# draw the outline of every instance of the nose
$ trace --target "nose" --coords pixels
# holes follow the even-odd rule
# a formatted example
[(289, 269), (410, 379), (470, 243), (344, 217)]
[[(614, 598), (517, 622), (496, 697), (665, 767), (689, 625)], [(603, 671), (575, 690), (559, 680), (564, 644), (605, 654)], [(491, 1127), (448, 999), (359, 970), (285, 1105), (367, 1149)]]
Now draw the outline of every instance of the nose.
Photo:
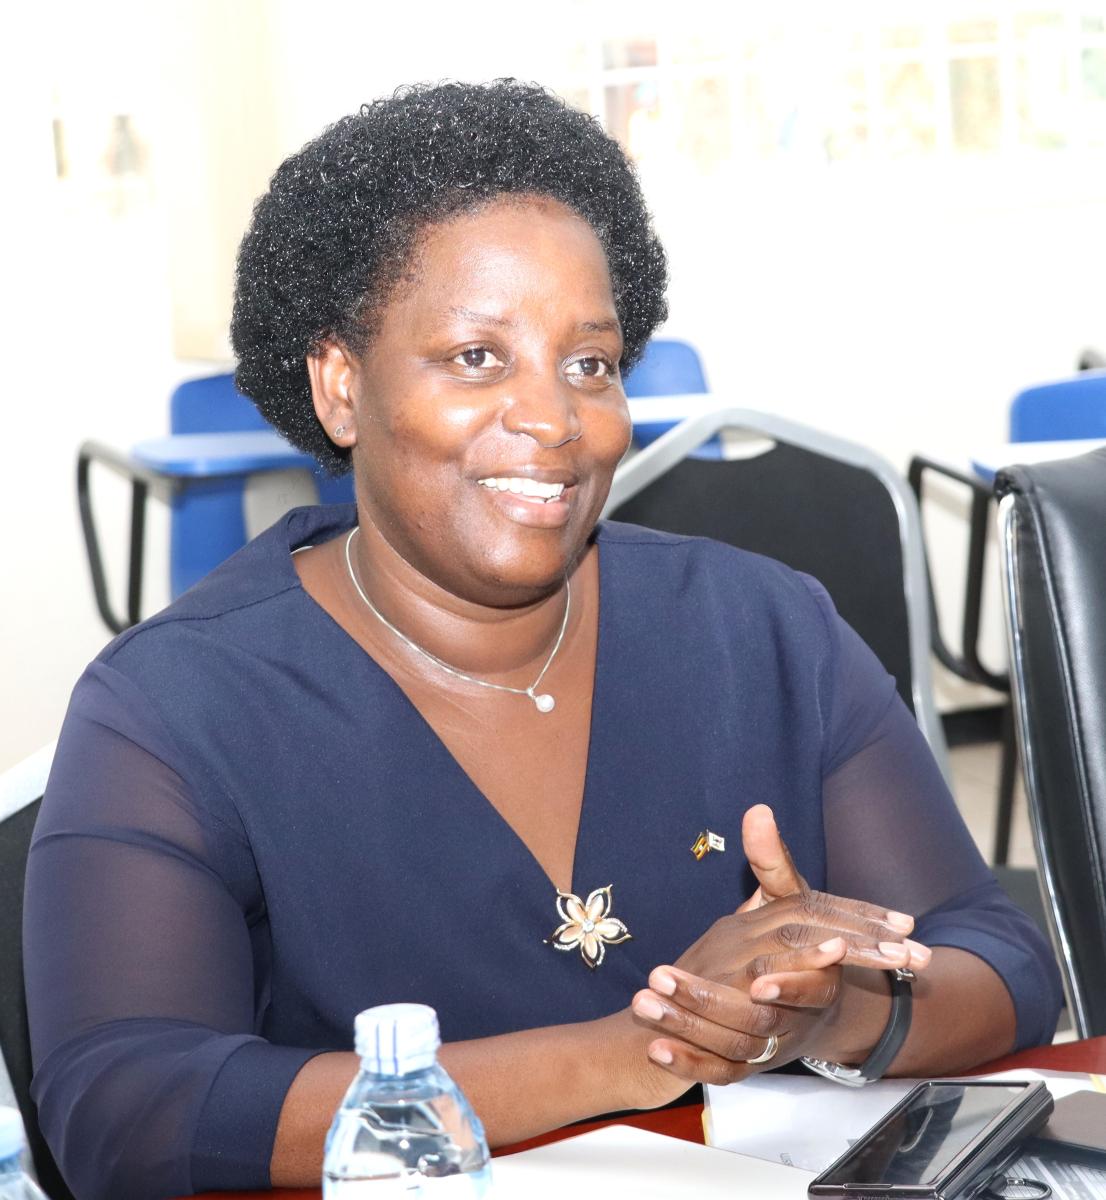
[(503, 423), (508, 432), (524, 434), (536, 441), (542, 448), (552, 449), (578, 439), (582, 434), (582, 425), (578, 409), (579, 398), (570, 384), (557, 379), (540, 378), (530, 373), (526, 378), (517, 378), (504, 414)]

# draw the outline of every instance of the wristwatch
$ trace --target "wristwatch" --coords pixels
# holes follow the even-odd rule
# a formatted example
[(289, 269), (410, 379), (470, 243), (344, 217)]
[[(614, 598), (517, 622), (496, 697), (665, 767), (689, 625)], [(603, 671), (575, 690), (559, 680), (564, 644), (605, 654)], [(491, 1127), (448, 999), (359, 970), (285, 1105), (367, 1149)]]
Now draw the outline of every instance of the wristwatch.
[(890, 980), (892, 1001), (889, 1019), (881, 1037), (867, 1057), (858, 1067), (805, 1056), (799, 1060), (811, 1070), (845, 1086), (862, 1087), (881, 1078), (897, 1056), (909, 1032), (912, 1012), (912, 993), (911, 984), (916, 978), (915, 973), (907, 968), (897, 968), (888, 972)]

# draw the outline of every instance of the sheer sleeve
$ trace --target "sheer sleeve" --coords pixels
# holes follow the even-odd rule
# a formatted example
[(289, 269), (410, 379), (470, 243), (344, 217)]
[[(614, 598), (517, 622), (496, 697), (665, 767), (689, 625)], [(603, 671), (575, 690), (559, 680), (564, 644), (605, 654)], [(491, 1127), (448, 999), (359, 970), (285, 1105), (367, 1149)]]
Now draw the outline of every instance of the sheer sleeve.
[(1053, 1036), (1062, 998), (1057, 967), (1051, 949), (1034, 923), (1007, 898), (977, 850), (916, 721), (898, 695), (894, 683), (870, 649), (837, 614), (822, 587), (808, 580), (837, 644), (823, 773), (823, 797), (828, 891), (904, 911), (917, 917), (915, 938), (927, 945), (957, 947), (977, 955), (997, 972), (1011, 995), (1017, 1015), (1017, 1048), (1045, 1043)]
[(77, 1200), (151, 1200), (219, 1187), (269, 1187), (268, 1166), (280, 1107), (291, 1080), (314, 1051), (271, 1045), (258, 1036), (264, 980), (255, 979), (256, 956), (267, 943), (263, 902), (248, 845), (229, 805), (220, 814), (199, 805), (183, 774), (181, 755), (134, 684), (103, 662), (96, 662), (77, 686), (63, 730), (29, 856), (25, 912), (26, 983), (35, 1072), (32, 1089), (47, 1140)]

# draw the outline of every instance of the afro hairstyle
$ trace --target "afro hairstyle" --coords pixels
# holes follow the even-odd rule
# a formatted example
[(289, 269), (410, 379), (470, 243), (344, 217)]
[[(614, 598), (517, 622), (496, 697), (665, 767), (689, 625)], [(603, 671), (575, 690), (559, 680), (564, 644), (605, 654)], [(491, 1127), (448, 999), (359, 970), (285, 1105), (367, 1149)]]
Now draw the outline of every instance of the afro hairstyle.
[(236, 382), (271, 424), (335, 475), (349, 470), (349, 451), (332, 444), (313, 410), (306, 359), (333, 339), (362, 354), (396, 285), (406, 277), (421, 234), (431, 225), (481, 207), (503, 195), (537, 195), (559, 201), (588, 222), (605, 251), (625, 346), (620, 366), (627, 371), (640, 356), (651, 333), (666, 318), (667, 259), (652, 227), (633, 165), (595, 119), (572, 108), (542, 87), (504, 78), (487, 84), (446, 83), (406, 87), (336, 122), (280, 165), (256, 207), (238, 254), (231, 338), (237, 361)]

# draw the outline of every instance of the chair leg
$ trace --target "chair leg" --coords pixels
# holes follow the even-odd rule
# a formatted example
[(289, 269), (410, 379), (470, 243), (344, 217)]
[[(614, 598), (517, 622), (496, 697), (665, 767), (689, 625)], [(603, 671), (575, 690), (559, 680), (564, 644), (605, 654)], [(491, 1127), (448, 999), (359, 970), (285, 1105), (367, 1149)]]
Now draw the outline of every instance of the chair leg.
[(1012, 703), (1005, 706), (1002, 718), (1001, 741), (1001, 765), (998, 795), (997, 819), (992, 859), (994, 866), (1005, 866), (1008, 860), (1018, 759)]

